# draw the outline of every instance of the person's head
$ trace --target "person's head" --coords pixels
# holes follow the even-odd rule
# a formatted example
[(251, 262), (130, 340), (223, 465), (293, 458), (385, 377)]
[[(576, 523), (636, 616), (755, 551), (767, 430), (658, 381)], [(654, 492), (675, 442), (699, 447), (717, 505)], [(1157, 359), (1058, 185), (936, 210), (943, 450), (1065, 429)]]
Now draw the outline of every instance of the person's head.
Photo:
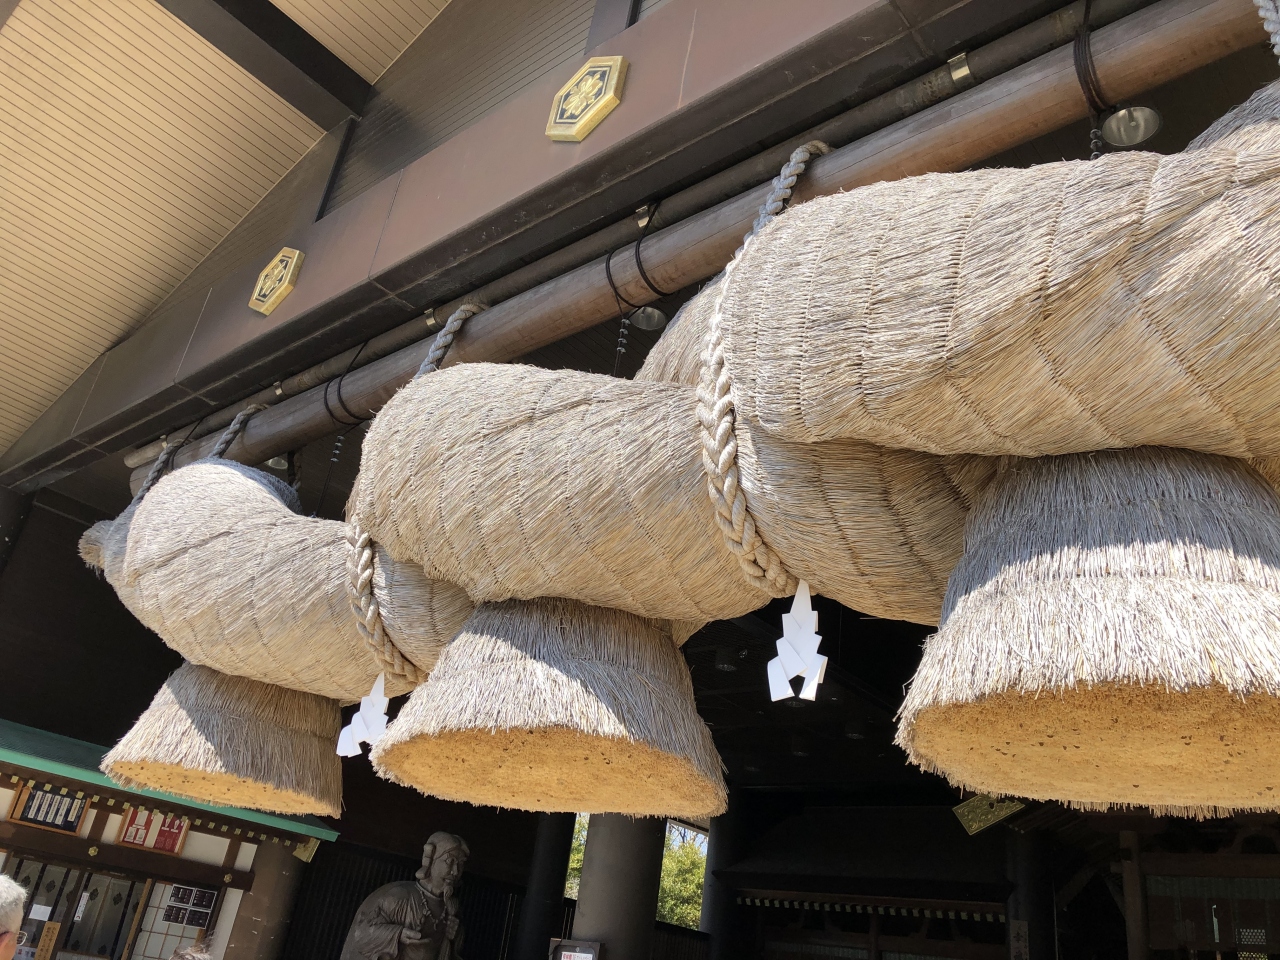
[(10, 877), (0, 874), (0, 960), (13, 960), (17, 946), (24, 913), (27, 890)]
[(451, 896), (469, 855), (469, 848), (461, 837), (441, 831), (431, 835), (423, 849), (422, 867), (415, 873), (419, 883), (434, 896)]

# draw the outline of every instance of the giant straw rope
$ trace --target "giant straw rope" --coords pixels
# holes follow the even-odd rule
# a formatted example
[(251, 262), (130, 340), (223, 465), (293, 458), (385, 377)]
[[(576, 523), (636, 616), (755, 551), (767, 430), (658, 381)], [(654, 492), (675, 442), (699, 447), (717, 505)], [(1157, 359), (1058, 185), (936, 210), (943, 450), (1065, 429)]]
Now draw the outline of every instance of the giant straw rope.
[[(677, 669), (646, 713), (607, 655), (591, 668), (609, 680), (587, 697), (569, 648), (608, 618), (598, 642), (659, 652), (653, 637), (682, 638), (703, 621), (739, 616), (807, 581), (815, 591), (868, 614), (939, 624), (904, 713), (901, 740), (917, 762), (968, 786), (1097, 806), (1130, 802), (1197, 814), (1280, 806), (1245, 772), (1196, 785), (1156, 773), (1139, 730), (1156, 752), (1191, 716), (1240, 738), (1271, 735), (1280, 688), (1280, 627), (1261, 611), (1280, 576), (1280, 501), (1262, 479), (1280, 477), (1280, 366), (1275, 362), (1280, 276), (1271, 253), (1280, 242), (1280, 82), (1222, 119), (1180, 155), (1110, 154), (1095, 162), (917, 177), (817, 199), (780, 214), (819, 143), (798, 148), (773, 183), (758, 219), (720, 278), (679, 311), (635, 381), (509, 365), (468, 364), (439, 369), (452, 338), (478, 307), (467, 303), (448, 318), (416, 376), (382, 410), (368, 431), (345, 525), (300, 517), (277, 480), (220, 460), (204, 461), (160, 479), (177, 445), (167, 446), (143, 494), (118, 520), (90, 531), (83, 549), (137, 614), (194, 663), (336, 699), (352, 699), (379, 669), (394, 692), (418, 689), (378, 768), (421, 789), (470, 799), (446, 744), (506, 743), (500, 756), (469, 745), (477, 799), (539, 809), (612, 809), (661, 814), (662, 783), (644, 791), (644, 811), (613, 794), (638, 767), (587, 799), (568, 786), (534, 797), (542, 767), (511, 773), (522, 742), (555, 746), (560, 714), (606, 763), (623, 762), (618, 737), (667, 753), (646, 775), (688, 778), (684, 797), (720, 797)], [(1003, 732), (1108, 714), (1107, 739), (1019, 767), (998, 757)], [(1144, 786), (1121, 789), (1097, 772), (1123, 754)], [(1255, 1), (1280, 54), (1280, 12), (1273, 0)], [(664, 748), (655, 737), (678, 713), (690, 736)], [(1212, 594), (1226, 604), (1213, 617), (1191, 613), (1195, 598)], [(1111, 599), (1072, 621), (1081, 589)], [(1109, 653), (1072, 672), (1090, 643)], [(437, 655), (449, 663), (448, 682), (429, 680)], [(1201, 762), (1218, 763), (1218, 745), (1197, 742)], [(1196, 496), (1229, 476), (1232, 495)], [(296, 596), (294, 623), (273, 610)], [(1201, 633), (1167, 634), (1182, 617)], [(1230, 622), (1251, 624), (1247, 637), (1233, 639)], [(271, 553), (285, 531), (296, 550)], [(618, 726), (620, 703), (638, 719)]]

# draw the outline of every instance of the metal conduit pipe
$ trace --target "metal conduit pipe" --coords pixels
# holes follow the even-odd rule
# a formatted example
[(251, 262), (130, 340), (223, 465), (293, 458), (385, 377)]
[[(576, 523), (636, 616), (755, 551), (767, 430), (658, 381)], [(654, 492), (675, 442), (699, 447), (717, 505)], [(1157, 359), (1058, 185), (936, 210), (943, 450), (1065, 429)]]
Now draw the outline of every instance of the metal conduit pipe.
[[(986, 158), (1087, 116), (1088, 109), (1078, 84), (1070, 47), (1061, 47), (813, 161), (794, 194), (796, 202), (874, 182), (938, 171), (962, 170)], [(1129, 98), (1267, 38), (1251, 0), (1161, 0), (1094, 33), (1093, 50), (1102, 86), (1115, 101)], [(616, 306), (601, 258), (496, 304), (467, 322), (444, 362), (507, 361), (588, 328), (616, 314)], [(649, 235), (643, 247), (647, 273), (664, 289), (680, 289), (715, 275), (731, 257), (769, 188), (762, 185)], [(323, 399), (323, 387), (313, 387), (254, 416), (227, 455), (252, 464), (325, 436), (335, 426)], [(361, 416), (372, 416), (415, 373), (430, 345), (417, 342), (351, 372), (342, 388), (347, 408)], [(640, 304), (655, 299), (628, 256), (614, 260), (613, 277), (627, 299)], [(186, 446), (174, 459), (177, 466), (207, 456), (215, 441), (211, 436)], [(455, 303), (436, 309), (437, 316), (446, 317)], [(135, 486), (145, 474), (144, 466), (133, 474)]]
[[(830, 119), (660, 201), (649, 228), (652, 233), (709, 208), (751, 188), (770, 181), (797, 146), (818, 138), (836, 149), (949, 98), (976, 83), (989, 80), (1073, 40), (1084, 13), (1085, 0), (1076, 0), (1055, 12)], [(422, 315), (263, 390), (168, 435), (179, 440), (195, 440), (221, 430), (247, 405), (273, 404), (373, 362), (434, 333), (447, 318), (448, 312), (429, 310)], [(506, 300), (636, 240), (636, 222), (626, 218), (470, 292), (464, 299), (490, 304)], [(1090, 25), (1096, 30), (1151, 4), (1154, 0), (1096, 0), (1090, 11)], [(165, 446), (164, 438), (127, 453), (124, 461), (131, 469), (153, 462)]]

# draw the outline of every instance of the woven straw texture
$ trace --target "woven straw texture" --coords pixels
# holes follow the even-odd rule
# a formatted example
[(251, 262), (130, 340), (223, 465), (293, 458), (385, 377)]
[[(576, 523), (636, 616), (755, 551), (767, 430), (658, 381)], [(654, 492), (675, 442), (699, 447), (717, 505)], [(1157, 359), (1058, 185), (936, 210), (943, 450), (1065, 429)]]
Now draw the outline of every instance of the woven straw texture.
[(708, 730), (696, 712), (690, 675), (665, 625), (613, 610), (560, 599), (482, 604), (441, 657), (435, 672), (414, 693), (371, 754), (376, 768), (385, 777), (442, 798), (530, 810), (625, 813), (640, 816), (712, 816), (724, 811), (726, 795), (721, 763)]
[[(348, 596), (346, 524), (299, 516), (288, 501), (294, 492), (269, 474), (227, 461), (201, 461), (165, 477), (140, 502), (115, 521), (96, 525), (83, 538), (82, 553), (87, 561), (100, 567), (131, 611), (187, 659), (232, 674), (342, 700), (357, 699), (369, 691), (381, 668), (360, 638)], [(396, 563), (380, 552), (373, 579), (387, 630), (403, 653), (425, 670), (432, 666), (441, 646), (460, 628), (473, 607), (463, 591), (452, 585), (428, 581), (420, 566)], [(388, 691), (392, 696), (411, 689), (402, 679), (388, 675)]]
[(702, 354), (707, 334), (708, 323), (723, 275), (708, 282), (701, 291), (680, 308), (664, 330), (657, 343), (652, 347), (634, 380), (640, 381), (679, 383), (696, 387), (700, 381), (702, 365)]
[(1274, 250), (1280, 238), (1280, 163), (1275, 118), (1280, 112), (1280, 84), (1267, 87), (1194, 152), (1165, 157), (1128, 151), (1093, 161), (927, 176), (873, 186), (804, 203), (771, 223), (747, 249), (725, 299), (722, 320), (739, 413), (786, 440), (810, 442), (843, 437), (937, 453), (1041, 455), (1153, 444), (1245, 457), (1280, 454), (1280, 366), (1261, 344), (1274, 335), (1280, 297)]
[[(782, 556), (788, 569), (818, 593), (874, 616), (931, 624), (938, 623), (946, 579), (961, 554), (964, 521), (971, 504), (994, 473), (995, 459), (969, 456), (944, 457), (907, 450), (892, 450), (856, 441), (831, 441), (819, 444), (788, 443), (743, 419), (736, 428), (742, 483), (761, 534)], [(636, 379), (697, 384), (701, 370), (701, 355), (719, 280), (703, 289), (677, 313), (650, 354)]]
[(691, 389), (674, 385), (627, 382), (604, 376), (511, 365), (469, 364), (419, 378), (400, 391), (378, 415), (364, 443), (361, 468), (347, 511), (397, 560), (422, 564), (430, 578), (460, 584), (476, 602), (559, 596), (661, 619), (701, 621), (742, 615), (760, 606), (765, 598), (741, 576), (737, 561), (724, 546), (707, 498)]
[(341, 814), (341, 763), (334, 750), (342, 719), (336, 701), (242, 678), (226, 676), (206, 667), (185, 663), (166, 681), (152, 703), (122, 740), (102, 759), (101, 770), (129, 789), (147, 788), (205, 802), (282, 813), (313, 813), (337, 817)]
[(1244, 462), (1185, 451), (1144, 448), (1030, 460), (1007, 459), (968, 520), (964, 553), (948, 585), (941, 629), (929, 642), (902, 710), (898, 742), (917, 763), (973, 790), (1066, 800), (1078, 805), (1137, 804), (1204, 815), (1227, 809), (1280, 808), (1280, 757), (1272, 748), (1280, 700), (1280, 497)]

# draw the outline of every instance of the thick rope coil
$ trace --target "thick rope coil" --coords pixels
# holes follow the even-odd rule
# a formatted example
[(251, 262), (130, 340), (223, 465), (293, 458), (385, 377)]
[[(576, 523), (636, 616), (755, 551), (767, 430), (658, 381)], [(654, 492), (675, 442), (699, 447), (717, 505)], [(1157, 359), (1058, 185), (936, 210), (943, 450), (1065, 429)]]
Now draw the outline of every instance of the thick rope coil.
[[(360, 634), (366, 645), (385, 672), (403, 677), (415, 686), (425, 680), (426, 674), (401, 653), (386, 632), (373, 586), (375, 545), (356, 518), (348, 521), (348, 543), (347, 566), (350, 602)], [(467, 301), (455, 310), (433, 340), (427, 356), (413, 379), (437, 371), (457, 333), (466, 321), (486, 308), (482, 305)]]
[(252, 404), (239, 411), (225, 430), (210, 454), (211, 458), (220, 459), (224, 457), (235, 440), (239, 435), (250, 417), (268, 407), (264, 404)]
[(375, 546), (369, 534), (365, 532), (356, 519), (348, 523), (347, 541), (348, 545), (347, 564), (351, 605), (361, 637), (385, 673), (401, 676), (416, 686), (426, 679), (426, 674), (404, 656), (387, 634), (380, 613), (380, 607), (373, 588)]
[(1253, 0), (1263, 21), (1264, 26), (1270, 37), (1274, 53), (1280, 58), (1280, 7), (1275, 0)]
[(735, 554), (746, 576), (756, 586), (775, 597), (795, 594), (799, 581), (786, 570), (781, 560), (759, 534), (740, 484), (735, 431), (736, 416), (730, 374), (726, 366), (721, 314), (724, 297), (741, 257), (755, 236), (784, 209), (798, 179), (813, 156), (826, 154), (831, 149), (819, 140), (797, 147), (772, 183), (772, 188), (751, 228), (724, 272), (708, 326), (703, 356), (697, 410), (702, 429), (702, 459), (717, 523), (728, 547)]
[(454, 339), (456, 334), (467, 320), (484, 310), (485, 306), (467, 301), (457, 308), (448, 319), (445, 325), (437, 334), (432, 343), (428, 354), (415, 375), (415, 379), (438, 369)]

